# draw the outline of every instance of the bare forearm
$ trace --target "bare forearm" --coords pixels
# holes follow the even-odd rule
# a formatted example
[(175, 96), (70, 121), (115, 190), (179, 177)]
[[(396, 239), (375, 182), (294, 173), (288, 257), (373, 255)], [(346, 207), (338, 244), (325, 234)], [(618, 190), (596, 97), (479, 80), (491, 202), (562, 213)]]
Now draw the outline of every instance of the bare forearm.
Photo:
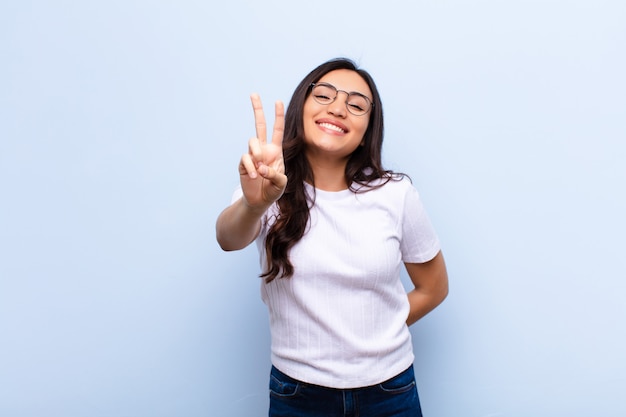
[(416, 263), (409, 263), (405, 264), (410, 277), (415, 288), (407, 294), (410, 307), (409, 314), (407, 318), (407, 324), (412, 325), (442, 303), (448, 294), (448, 278), (447, 271), (443, 255), (440, 251), (433, 259), (425, 263), (420, 264)]
[(409, 300), (410, 310), (407, 320), (407, 325), (410, 326), (428, 314), (444, 301), (447, 295), (447, 289), (442, 289), (438, 292), (432, 293), (427, 293), (416, 289), (411, 291), (407, 295)]
[(216, 238), (221, 248), (226, 251), (238, 250), (246, 247), (255, 239), (259, 232), (260, 228), (260, 220), (265, 211), (261, 209), (254, 209), (246, 205), (243, 199), (239, 199), (221, 213), (216, 222)]

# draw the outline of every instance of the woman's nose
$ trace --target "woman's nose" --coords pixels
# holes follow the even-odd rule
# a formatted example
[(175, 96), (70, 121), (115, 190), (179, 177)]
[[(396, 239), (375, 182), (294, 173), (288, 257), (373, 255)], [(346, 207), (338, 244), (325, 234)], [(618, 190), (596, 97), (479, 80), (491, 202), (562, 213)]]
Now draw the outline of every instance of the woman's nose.
[(337, 117), (345, 117), (347, 110), (346, 105), (347, 95), (342, 92), (337, 92), (337, 96), (333, 102), (328, 105), (328, 109), (327, 111)]

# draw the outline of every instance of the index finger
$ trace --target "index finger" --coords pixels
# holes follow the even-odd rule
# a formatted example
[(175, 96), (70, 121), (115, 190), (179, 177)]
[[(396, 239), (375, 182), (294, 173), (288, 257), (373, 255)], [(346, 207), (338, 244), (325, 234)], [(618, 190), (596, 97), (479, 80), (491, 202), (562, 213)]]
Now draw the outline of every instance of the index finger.
[(280, 101), (275, 102), (275, 120), (273, 128), (272, 139), (272, 143), (281, 147), (284, 134), (285, 119), (284, 108), (284, 104)]
[(262, 104), (261, 100), (258, 94), (251, 94), (251, 100), (254, 113), (256, 135), (259, 140), (266, 143), (266, 124)]

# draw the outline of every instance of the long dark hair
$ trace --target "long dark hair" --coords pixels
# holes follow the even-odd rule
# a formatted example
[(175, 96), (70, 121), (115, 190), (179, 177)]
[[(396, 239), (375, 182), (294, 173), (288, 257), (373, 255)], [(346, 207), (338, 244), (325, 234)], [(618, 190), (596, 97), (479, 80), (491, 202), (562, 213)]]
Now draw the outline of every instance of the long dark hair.
[[(288, 180), (284, 193), (278, 201), (279, 214), (267, 234), (265, 245), (268, 268), (261, 276), (269, 283), (278, 276), (287, 278), (293, 276), (294, 268), (289, 259), (289, 251), (305, 234), (310, 217), (309, 210), (314, 203), (314, 197), (306, 192), (304, 182), (315, 184), (312, 170), (305, 155), (303, 112), (304, 104), (311, 91), (311, 84), (317, 82), (326, 74), (335, 70), (345, 69), (354, 71), (364, 79), (372, 92), (373, 104), (369, 114), (369, 123), (363, 139), (363, 146), (359, 146), (350, 156), (345, 171), (345, 179), (354, 193), (363, 192), (373, 188), (370, 183), (374, 180), (383, 178), (387, 181), (392, 178), (393, 172), (382, 168), (382, 148), (384, 129), (382, 103), (374, 81), (368, 72), (359, 68), (351, 59), (338, 58), (323, 63), (308, 74), (295, 89), (286, 112), (283, 145), (283, 151), (285, 170)], [(382, 186), (384, 181), (376, 186)]]

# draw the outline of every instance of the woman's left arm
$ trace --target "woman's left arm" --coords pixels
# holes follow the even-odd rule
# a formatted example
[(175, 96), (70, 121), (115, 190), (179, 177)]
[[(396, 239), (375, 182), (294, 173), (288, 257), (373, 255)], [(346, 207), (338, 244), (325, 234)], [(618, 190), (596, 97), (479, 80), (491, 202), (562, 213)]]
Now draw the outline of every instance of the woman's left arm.
[(424, 263), (405, 263), (408, 274), (415, 288), (408, 293), (408, 297), (410, 308), (409, 314), (407, 320), (407, 325), (412, 325), (439, 305), (445, 299), (448, 294), (448, 277), (445, 262), (441, 251), (431, 260)]

